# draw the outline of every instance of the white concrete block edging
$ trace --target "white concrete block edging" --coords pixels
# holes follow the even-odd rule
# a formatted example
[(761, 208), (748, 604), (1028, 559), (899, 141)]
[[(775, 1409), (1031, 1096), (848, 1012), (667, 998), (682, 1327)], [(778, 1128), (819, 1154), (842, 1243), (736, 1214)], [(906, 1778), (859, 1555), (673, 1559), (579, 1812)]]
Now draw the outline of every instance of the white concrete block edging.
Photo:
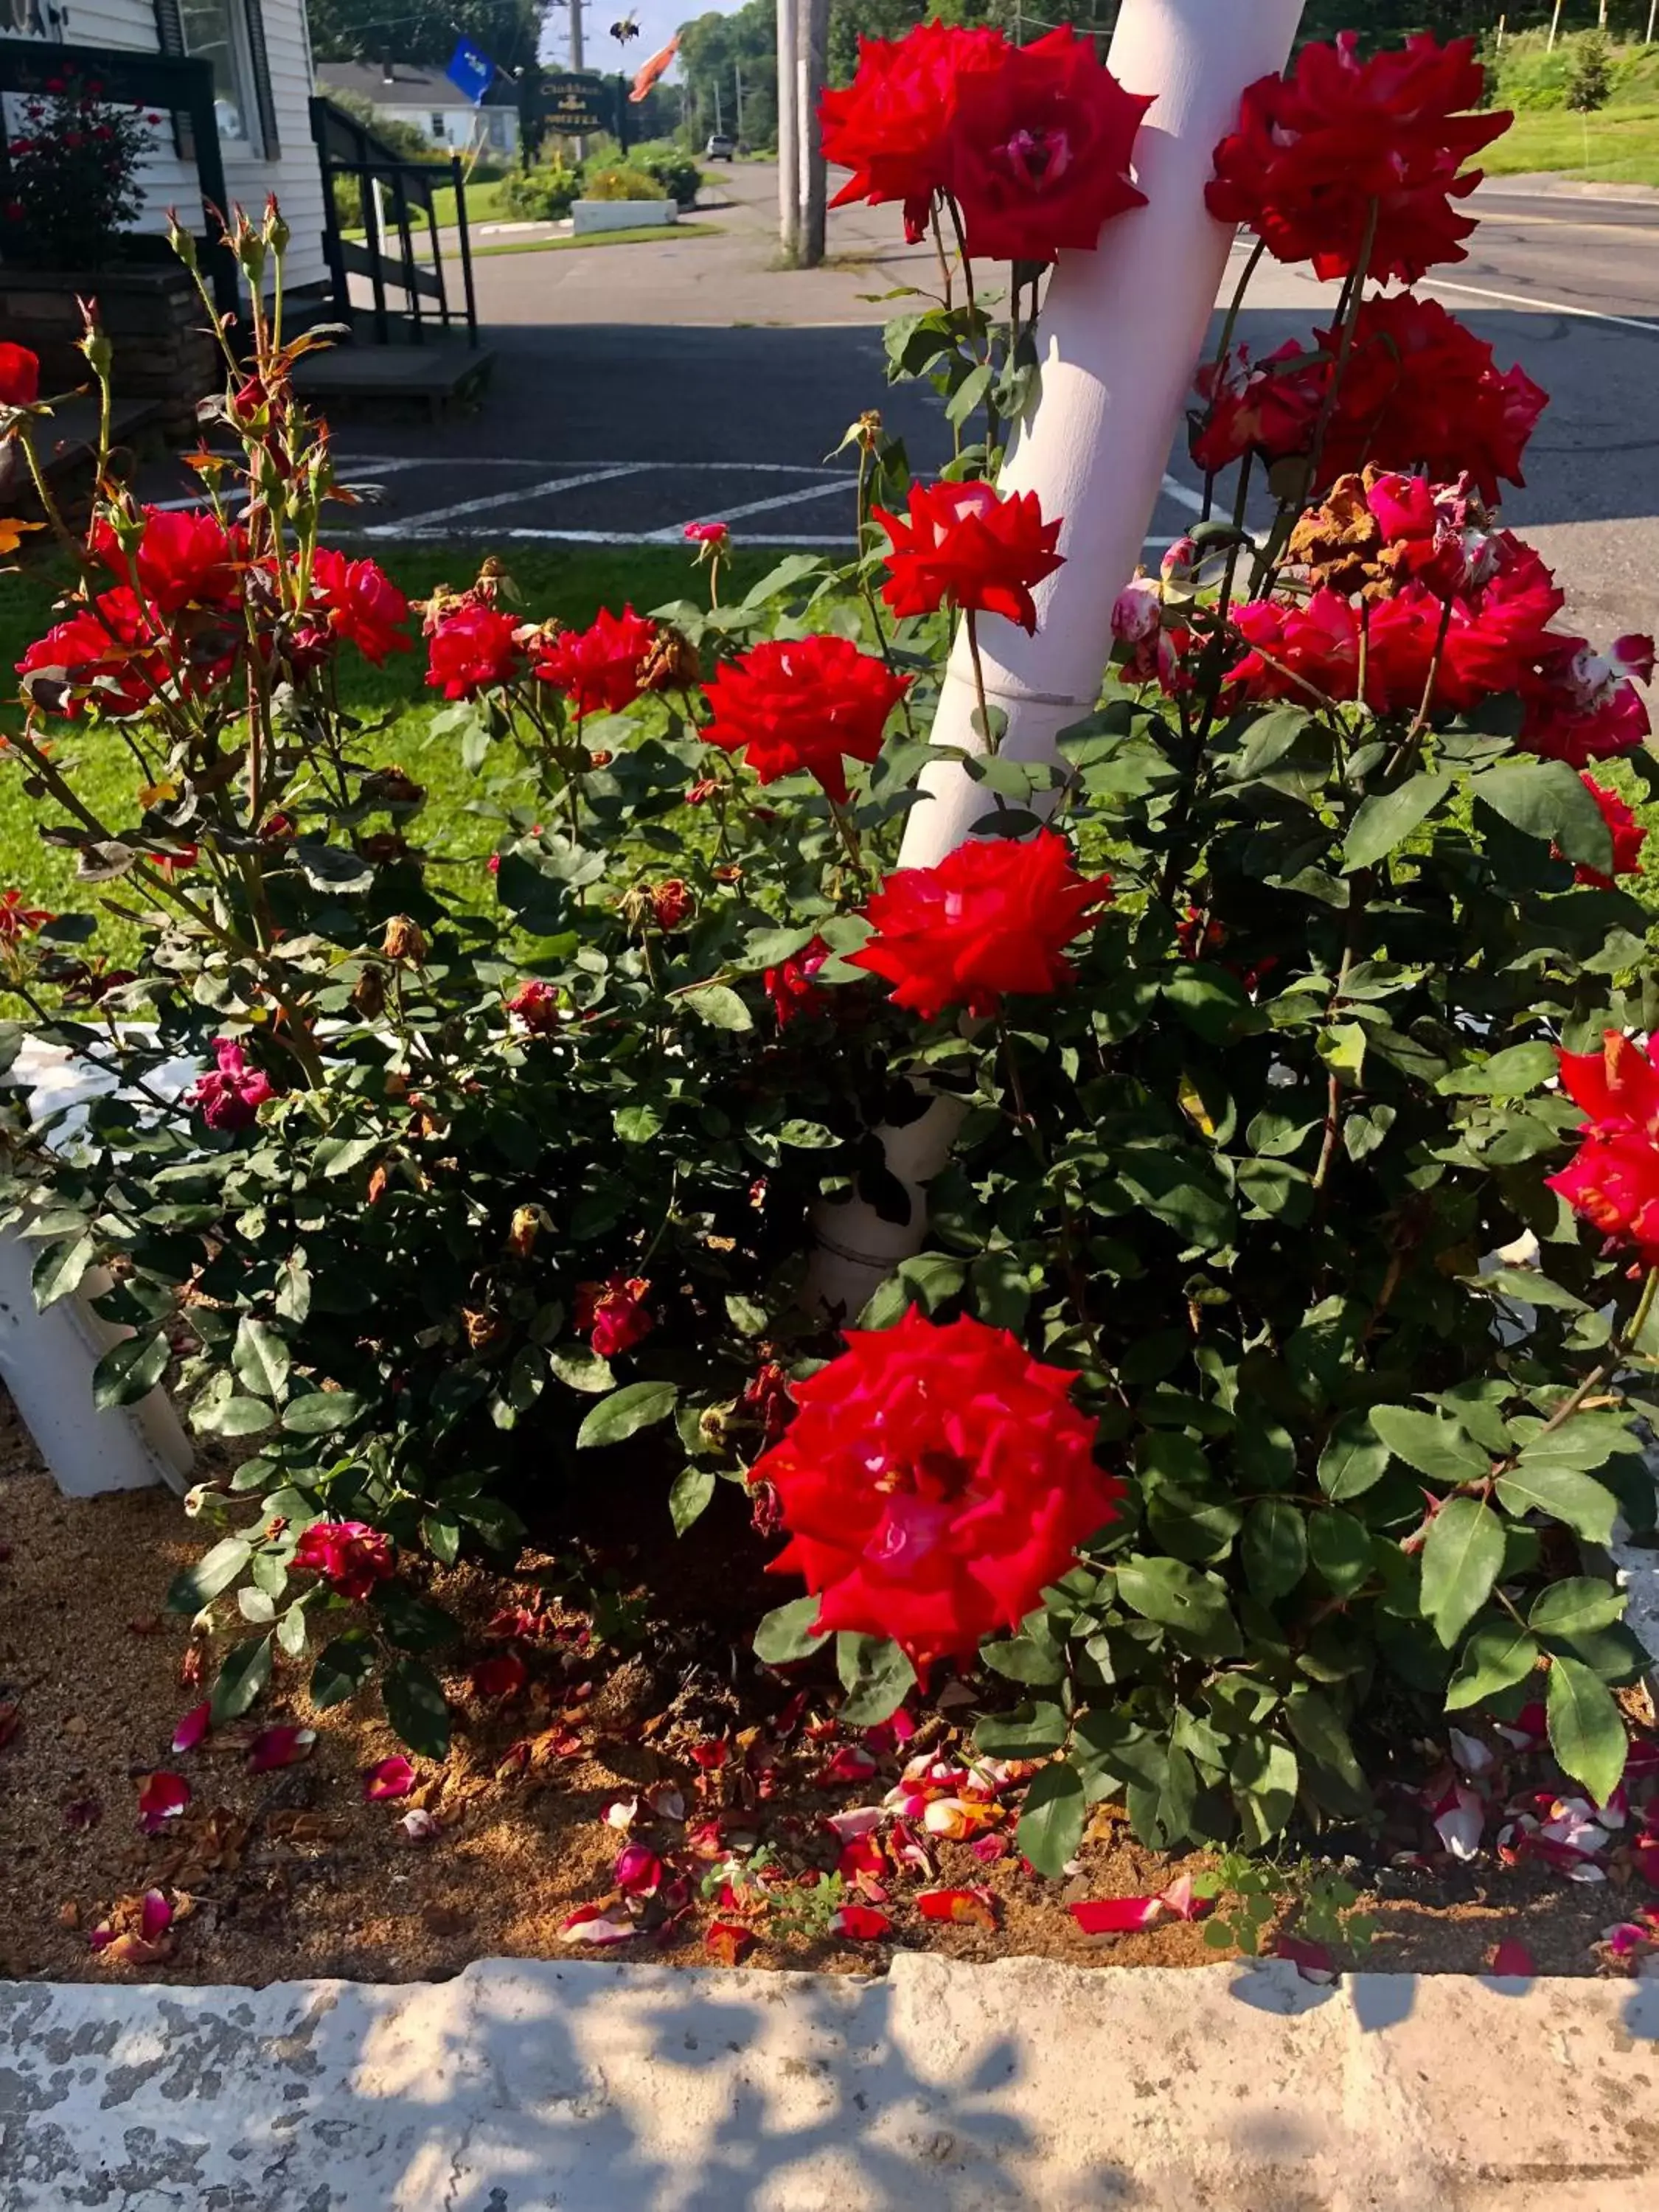
[(19, 2212), (1652, 2212), (1659, 2170), (1659, 1984), (1575, 1979), (1534, 1983), (1362, 1974), (1321, 1989), (1282, 1962), (1183, 1970), (1080, 1969), (1019, 1958), (981, 1966), (905, 1953), (882, 1979), (582, 1963), (485, 1960), (443, 1984), (276, 1984), (264, 1989), (0, 1984), (0, 2206)]
[(578, 236), (616, 230), (671, 225), (678, 222), (678, 210), (673, 200), (605, 201), (578, 199), (572, 205), (573, 234)]

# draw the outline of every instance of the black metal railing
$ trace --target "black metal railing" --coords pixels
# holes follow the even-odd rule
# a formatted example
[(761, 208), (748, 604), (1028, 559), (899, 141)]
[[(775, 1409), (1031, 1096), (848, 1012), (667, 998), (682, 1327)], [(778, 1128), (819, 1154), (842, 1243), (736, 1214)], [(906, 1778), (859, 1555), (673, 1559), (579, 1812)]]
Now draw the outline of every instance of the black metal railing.
[[(194, 165), (199, 190), (201, 228), (197, 239), (198, 258), (222, 313), (235, 313), (240, 301), (236, 265), (221, 235), (220, 218), (228, 207), (215, 107), (212, 64), (204, 59), (0, 37), (0, 94), (43, 94), (48, 79), (71, 77), (100, 84), (100, 96), (112, 104), (150, 107), (173, 115), (175, 152)], [(18, 225), (3, 213), (12, 201), (5, 131), (0, 128), (0, 257), (24, 258), (16, 250)]]
[[(459, 316), (464, 317), (469, 345), (478, 344), (477, 310), (465, 207), (465, 170), (459, 156), (444, 164), (413, 161), (398, 155), (360, 120), (320, 95), (310, 100), (312, 128), (322, 172), (325, 209), (324, 246), (337, 313), (356, 326), (359, 313), (368, 313), (376, 343), (423, 343), (429, 327), (449, 331)], [(461, 308), (452, 308), (434, 193), (447, 183), (454, 192), (454, 221), (441, 227), (455, 230), (463, 297)], [(340, 188), (343, 179), (351, 185), (363, 236), (347, 235), (349, 226), (343, 221)], [(368, 308), (360, 311), (352, 299), (350, 277), (366, 278), (372, 294)]]

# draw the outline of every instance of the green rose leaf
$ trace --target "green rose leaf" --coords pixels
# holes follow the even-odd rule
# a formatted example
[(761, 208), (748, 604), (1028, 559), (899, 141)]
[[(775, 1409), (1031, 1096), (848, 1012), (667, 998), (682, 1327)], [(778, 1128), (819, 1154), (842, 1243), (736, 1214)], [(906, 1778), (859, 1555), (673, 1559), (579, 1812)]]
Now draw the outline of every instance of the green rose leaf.
[(267, 1636), (262, 1639), (246, 1641), (234, 1647), (225, 1657), (210, 1692), (210, 1716), (216, 1727), (241, 1717), (251, 1708), (270, 1681), (273, 1663), (273, 1638)]
[(1029, 1787), (1017, 1832), (1017, 1848), (1042, 1875), (1058, 1880), (1081, 1843), (1085, 1812), (1085, 1794), (1082, 1778), (1071, 1765), (1059, 1760), (1041, 1768)]
[(1238, 1656), (1243, 1647), (1221, 1581), (1173, 1558), (1137, 1557), (1124, 1562), (1116, 1569), (1116, 1591), (1124, 1603), (1146, 1618), (1179, 1633), (1196, 1648), (1217, 1657)]
[(1359, 1495), (1374, 1486), (1388, 1469), (1390, 1450), (1373, 1427), (1368, 1413), (1352, 1409), (1340, 1416), (1333, 1427), (1318, 1463), (1317, 1477), (1321, 1488), (1332, 1498), (1340, 1502)]
[(887, 1638), (842, 1632), (836, 1636), (836, 1668), (847, 1695), (839, 1716), (845, 1725), (854, 1728), (872, 1728), (891, 1717), (917, 1680), (914, 1666), (896, 1644)]
[(809, 1595), (774, 1609), (762, 1619), (752, 1642), (757, 1656), (769, 1666), (783, 1667), (809, 1658), (820, 1650), (827, 1637), (814, 1632), (812, 1626), (818, 1617), (822, 1604), (817, 1595)]
[(388, 1720), (401, 1741), (416, 1753), (439, 1761), (447, 1757), (450, 1744), (451, 1715), (441, 1683), (430, 1669), (413, 1657), (400, 1655), (387, 1670), (382, 1692)]
[(1293, 1590), (1305, 1571), (1308, 1559), (1308, 1528), (1300, 1509), (1285, 1498), (1271, 1498), (1256, 1500), (1246, 1516), (1240, 1540), (1241, 1554), (1247, 1578), (1256, 1595), (1267, 1604)]
[(308, 1692), (312, 1704), (322, 1711), (343, 1703), (361, 1691), (373, 1677), (378, 1656), (373, 1638), (363, 1630), (352, 1630), (331, 1640), (319, 1654), (313, 1668)]
[(1450, 787), (1450, 777), (1436, 771), (1421, 771), (1394, 791), (1368, 796), (1358, 808), (1349, 828), (1343, 850), (1343, 867), (1346, 873), (1373, 866), (1401, 844), (1434, 810)]
[(1561, 1654), (1550, 1662), (1545, 1704), (1551, 1747), (1564, 1771), (1583, 1784), (1598, 1805), (1606, 1803), (1622, 1777), (1628, 1749), (1625, 1723), (1608, 1690), (1587, 1664)]
[(171, 1347), (164, 1331), (149, 1336), (135, 1335), (119, 1340), (100, 1358), (93, 1374), (93, 1403), (102, 1410), (131, 1405), (147, 1396), (161, 1380), (171, 1356)]
[(705, 1510), (714, 1493), (716, 1477), (713, 1468), (687, 1466), (677, 1478), (670, 1491), (669, 1505), (671, 1518), (677, 1535), (684, 1535)]
[(1458, 1711), (1482, 1704), (1526, 1680), (1539, 1662), (1540, 1650), (1533, 1637), (1510, 1621), (1494, 1618), (1474, 1628), (1465, 1645), (1445, 1698), (1447, 1711)]
[(1468, 1437), (1455, 1421), (1410, 1407), (1379, 1406), (1370, 1409), (1370, 1424), (1394, 1455), (1434, 1481), (1459, 1485), (1486, 1477), (1491, 1471), (1490, 1456)]
[(1432, 1621), (1443, 1646), (1453, 1648), (1466, 1626), (1486, 1604), (1504, 1561), (1505, 1541), (1503, 1522), (1489, 1506), (1468, 1496), (1455, 1496), (1448, 1500), (1431, 1522), (1422, 1553), (1421, 1607), (1425, 1616)]
[(679, 1396), (677, 1384), (663, 1382), (641, 1382), (623, 1386), (599, 1401), (587, 1413), (577, 1433), (577, 1449), (593, 1449), (618, 1443), (670, 1416)]
[(240, 1536), (228, 1536), (214, 1545), (198, 1561), (181, 1571), (172, 1581), (166, 1602), (169, 1610), (179, 1613), (195, 1613), (229, 1587), (245, 1570), (252, 1556), (252, 1546)]
[(286, 1340), (269, 1324), (250, 1315), (244, 1315), (239, 1323), (233, 1352), (233, 1364), (238, 1377), (253, 1397), (280, 1402), (290, 1370), (291, 1353)]

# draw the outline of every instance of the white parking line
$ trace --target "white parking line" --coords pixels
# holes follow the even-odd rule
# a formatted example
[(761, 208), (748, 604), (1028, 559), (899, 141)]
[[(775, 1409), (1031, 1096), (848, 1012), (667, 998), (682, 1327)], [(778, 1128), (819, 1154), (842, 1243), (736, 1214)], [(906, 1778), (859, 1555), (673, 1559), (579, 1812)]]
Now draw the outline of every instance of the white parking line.
[(1162, 477), (1163, 493), (1176, 503), (1201, 516), (1205, 511), (1202, 495), (1167, 472)]
[(553, 478), (456, 503), (450, 506), (369, 526), (361, 534), (372, 538), (395, 537), (410, 533), (428, 534), (434, 526), (507, 505), (647, 472), (649, 464), (636, 463), (592, 469), (575, 475)]
[(648, 534), (642, 543), (672, 543), (680, 541), (687, 530), (704, 522), (731, 522), (756, 514), (794, 506), (801, 501), (855, 488), (856, 478), (848, 475), (830, 482), (710, 513)]
[(1538, 313), (1557, 313), (1632, 330), (1659, 337), (1659, 319), (1644, 320), (1524, 295), (1468, 285), (1427, 276), (1422, 280), (1420, 289), (1431, 291), (1442, 291), (1524, 307)]

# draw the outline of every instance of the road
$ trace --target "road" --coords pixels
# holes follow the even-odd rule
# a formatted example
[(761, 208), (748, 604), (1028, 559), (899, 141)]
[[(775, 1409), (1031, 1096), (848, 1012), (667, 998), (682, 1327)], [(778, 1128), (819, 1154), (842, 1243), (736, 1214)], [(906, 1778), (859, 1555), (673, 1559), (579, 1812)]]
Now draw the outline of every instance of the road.
[[(830, 264), (810, 273), (772, 268), (776, 169), (741, 164), (718, 171), (698, 216), (720, 226), (720, 234), (591, 250), (491, 256), (477, 263), (480, 316), (497, 357), (493, 390), (478, 415), (445, 425), (342, 423), (340, 450), (385, 476), (386, 502), (375, 526), (387, 536), (672, 540), (689, 520), (720, 514), (751, 542), (823, 543), (851, 529), (849, 471), (825, 459), (860, 410), (878, 405), (921, 468), (934, 467), (950, 449), (934, 402), (924, 388), (885, 386), (879, 326), (899, 303), (878, 295), (932, 278), (931, 249), (904, 247), (895, 210), (853, 208), (831, 215)], [(1553, 395), (1505, 517), (1535, 541), (1574, 593), (1576, 617), (1598, 636), (1654, 624), (1659, 558), (1659, 202), (1483, 186), (1474, 204), (1484, 219), (1468, 258), (1425, 286)], [(1333, 295), (1304, 271), (1264, 264), (1240, 332), (1257, 353), (1327, 319)], [(1183, 526), (1195, 497), (1194, 471), (1178, 443), (1150, 550)]]

